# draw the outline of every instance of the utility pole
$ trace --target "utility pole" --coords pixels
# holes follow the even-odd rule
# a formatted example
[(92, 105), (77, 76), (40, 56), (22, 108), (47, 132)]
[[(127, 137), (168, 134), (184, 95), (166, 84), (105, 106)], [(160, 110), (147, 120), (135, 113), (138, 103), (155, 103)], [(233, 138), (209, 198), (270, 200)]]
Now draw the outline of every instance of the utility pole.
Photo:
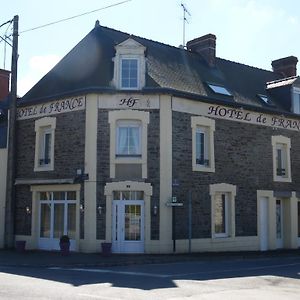
[(13, 19), (13, 41), (12, 50), (11, 73), (11, 91), (9, 97), (10, 102), (9, 113), (9, 123), (8, 146), (7, 171), (6, 205), (5, 208), (5, 248), (12, 248), (14, 245), (14, 230), (15, 208), (15, 188), (14, 181), (15, 183), (16, 163), (16, 113), (17, 91), (17, 72), (18, 50), (18, 26), (19, 18), (17, 14)]

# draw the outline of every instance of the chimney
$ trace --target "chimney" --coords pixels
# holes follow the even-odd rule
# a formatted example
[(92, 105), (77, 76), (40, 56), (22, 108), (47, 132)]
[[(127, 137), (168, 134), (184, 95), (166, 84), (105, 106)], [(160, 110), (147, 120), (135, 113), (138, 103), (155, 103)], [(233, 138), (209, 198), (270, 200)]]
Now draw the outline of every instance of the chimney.
[(189, 51), (196, 52), (199, 54), (203, 57), (210, 67), (214, 67), (215, 65), (216, 51), (216, 36), (212, 34), (207, 34), (207, 35), (197, 38), (187, 42), (187, 48)]
[(4, 98), (6, 98), (9, 93), (9, 88), (10, 72), (6, 70), (0, 69), (0, 101), (4, 100)]
[(297, 57), (293, 56), (288, 56), (290, 57), (287, 57), (272, 61), (272, 64), (273, 72), (280, 74), (285, 78), (288, 77), (292, 77), (297, 75), (297, 68), (296, 68), (298, 60)]

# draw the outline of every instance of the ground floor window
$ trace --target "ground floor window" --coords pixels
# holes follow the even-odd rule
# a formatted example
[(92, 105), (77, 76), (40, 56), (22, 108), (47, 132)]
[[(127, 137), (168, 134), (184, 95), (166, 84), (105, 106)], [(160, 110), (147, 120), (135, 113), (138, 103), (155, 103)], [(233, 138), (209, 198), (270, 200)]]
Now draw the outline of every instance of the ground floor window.
[(218, 238), (235, 237), (235, 204), (236, 186), (228, 184), (222, 183), (220, 184), (216, 184), (210, 185), (211, 205), (212, 234), (212, 238)]
[(38, 194), (39, 218), (39, 247), (42, 249), (56, 249), (59, 245), (59, 241), (60, 237), (64, 235), (68, 235), (71, 241), (76, 239), (76, 191), (39, 191)]

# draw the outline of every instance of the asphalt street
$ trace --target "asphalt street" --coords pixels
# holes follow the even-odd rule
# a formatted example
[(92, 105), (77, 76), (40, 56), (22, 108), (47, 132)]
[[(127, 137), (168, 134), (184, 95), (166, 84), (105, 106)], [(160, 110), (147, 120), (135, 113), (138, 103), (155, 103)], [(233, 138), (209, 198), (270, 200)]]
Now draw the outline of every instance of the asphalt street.
[(276, 257), (265, 258), (212, 260), (155, 264), (121, 266), (109, 267), (36, 267), (0, 266), (0, 299), (100, 299), (104, 300), (115, 299), (144, 299), (222, 299), (281, 299), (298, 300), (300, 293), (300, 257), (296, 256)]

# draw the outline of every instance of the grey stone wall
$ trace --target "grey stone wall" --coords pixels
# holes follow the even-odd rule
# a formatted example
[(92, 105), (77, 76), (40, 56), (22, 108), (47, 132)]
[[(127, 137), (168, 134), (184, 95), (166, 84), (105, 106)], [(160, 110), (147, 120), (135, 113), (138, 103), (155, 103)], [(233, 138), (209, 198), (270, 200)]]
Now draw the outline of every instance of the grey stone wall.
[[(192, 232), (193, 238), (211, 238), (211, 200), (209, 194), (209, 184), (225, 183), (237, 185), (237, 192), (235, 206), (236, 236), (257, 236), (257, 190), (292, 191), (299, 191), (300, 171), (300, 138), (298, 132), (223, 120), (216, 119), (216, 126), (214, 138), (215, 160), (215, 173), (192, 172), (192, 141), (191, 114), (177, 112), (173, 112), (173, 178), (180, 180), (180, 186), (174, 189), (173, 195), (177, 195), (179, 201), (184, 203), (183, 208), (176, 208), (176, 233), (178, 238), (188, 238), (188, 207), (187, 203), (188, 191), (192, 190)], [(272, 135), (281, 135), (291, 138), (292, 183), (279, 183), (273, 181), (273, 157), (271, 139)]]
[[(17, 146), (16, 163), (17, 167), (16, 174), (16, 178), (31, 179), (53, 179), (74, 178), (76, 174), (76, 169), (84, 169), (85, 134), (85, 111), (78, 111), (55, 115), (57, 119), (56, 122), (54, 152), (54, 171), (34, 172), (35, 140), (35, 119), (22, 120), (17, 122)], [(24, 222), (28, 222), (28, 217), (24, 218), (24, 214), (20, 213), (23, 211), (25, 201), (27, 206), (31, 206), (32, 196), (29, 186), (18, 186), (16, 194), (16, 234), (30, 234), (31, 226), (24, 226)], [(81, 237), (83, 237), (83, 217), (81, 217), (80, 225), (81, 229)], [(81, 190), (81, 202), (83, 202), (83, 184)]]

